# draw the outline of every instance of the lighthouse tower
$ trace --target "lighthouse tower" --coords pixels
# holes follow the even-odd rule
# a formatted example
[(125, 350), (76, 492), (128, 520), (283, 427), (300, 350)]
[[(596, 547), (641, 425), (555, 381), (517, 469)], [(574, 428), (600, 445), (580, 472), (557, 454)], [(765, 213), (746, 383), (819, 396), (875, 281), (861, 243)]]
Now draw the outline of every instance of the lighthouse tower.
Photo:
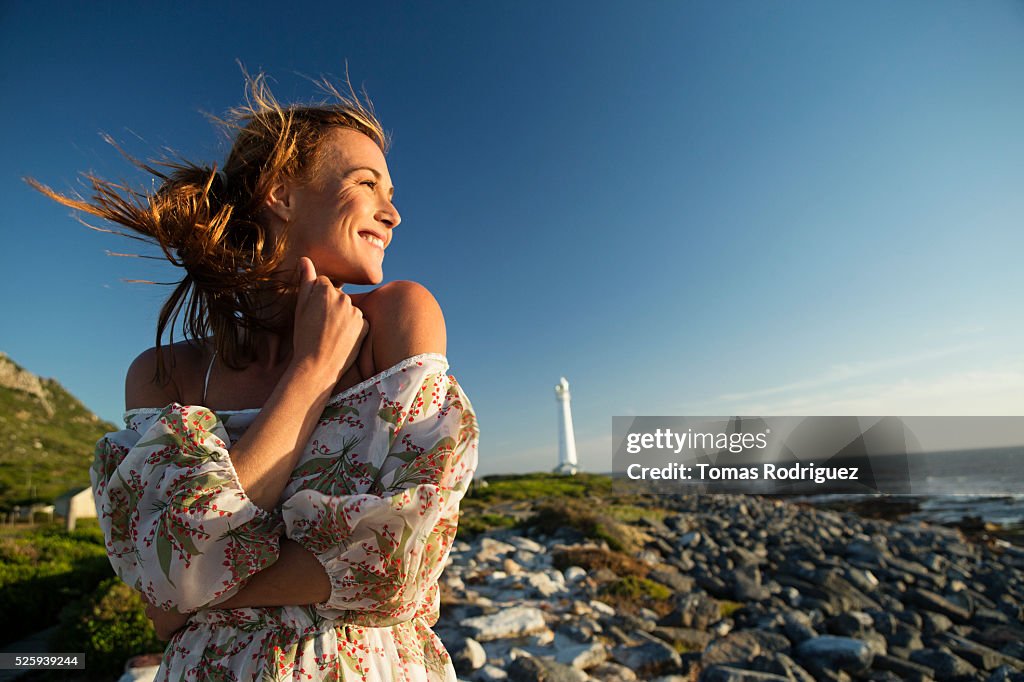
[(569, 384), (566, 378), (562, 377), (560, 381), (555, 387), (556, 400), (559, 405), (558, 409), (559, 429), (559, 465), (554, 469), (554, 473), (572, 475), (577, 474), (578, 466), (571, 413)]

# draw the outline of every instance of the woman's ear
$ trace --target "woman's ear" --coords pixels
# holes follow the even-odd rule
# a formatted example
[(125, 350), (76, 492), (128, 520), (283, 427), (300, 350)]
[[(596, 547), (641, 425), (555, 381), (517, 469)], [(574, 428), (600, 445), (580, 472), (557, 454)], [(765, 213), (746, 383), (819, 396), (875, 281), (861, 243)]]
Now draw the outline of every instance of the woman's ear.
[(266, 209), (279, 219), (286, 223), (290, 221), (293, 217), (295, 206), (295, 194), (293, 184), (285, 180), (281, 180), (273, 184), (265, 202)]

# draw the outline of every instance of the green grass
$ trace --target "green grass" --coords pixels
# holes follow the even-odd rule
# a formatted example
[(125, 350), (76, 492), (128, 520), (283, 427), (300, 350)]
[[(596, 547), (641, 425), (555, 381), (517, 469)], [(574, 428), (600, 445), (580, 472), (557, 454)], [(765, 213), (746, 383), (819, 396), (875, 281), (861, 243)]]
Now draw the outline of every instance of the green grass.
[(489, 503), (559, 497), (584, 498), (590, 496), (607, 496), (611, 494), (611, 477), (582, 473), (575, 476), (541, 473), (534, 473), (522, 475), (494, 475), (486, 477), (487, 486), (474, 485), (467, 497)]
[(671, 588), (652, 580), (631, 575), (616, 580), (605, 587), (604, 593), (611, 595), (632, 599), (637, 599), (645, 597), (660, 601), (668, 600), (672, 595)]
[(459, 520), (458, 535), (460, 539), (474, 536), (487, 531), (514, 526), (518, 521), (514, 518), (503, 514), (489, 513), (480, 513), (473, 511), (463, 510)]

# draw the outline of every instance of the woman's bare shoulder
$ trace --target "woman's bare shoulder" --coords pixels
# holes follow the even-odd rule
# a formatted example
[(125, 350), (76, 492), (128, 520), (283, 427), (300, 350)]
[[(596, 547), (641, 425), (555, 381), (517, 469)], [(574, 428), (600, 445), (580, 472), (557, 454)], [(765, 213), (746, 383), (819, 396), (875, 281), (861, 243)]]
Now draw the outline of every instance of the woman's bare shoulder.
[(422, 353), (446, 353), (446, 330), (443, 314), (435, 297), (420, 283), (402, 280), (389, 283), (363, 295), (359, 301), (354, 301), (361, 309), (370, 326), (373, 358), (378, 371), (392, 366), (405, 358)]
[[(168, 346), (152, 347), (139, 354), (132, 363), (128, 370), (125, 382), (125, 401), (127, 410), (148, 407), (163, 407), (173, 402), (182, 402), (184, 378), (193, 377), (202, 363), (204, 355), (202, 350), (198, 345), (180, 342)], [(158, 360), (162, 356), (166, 376), (162, 381), (157, 376)]]

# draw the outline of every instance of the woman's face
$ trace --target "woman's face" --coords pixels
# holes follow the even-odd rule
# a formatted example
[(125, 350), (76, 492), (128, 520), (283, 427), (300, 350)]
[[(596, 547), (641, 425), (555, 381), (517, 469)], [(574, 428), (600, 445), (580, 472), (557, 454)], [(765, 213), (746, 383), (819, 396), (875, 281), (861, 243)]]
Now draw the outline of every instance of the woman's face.
[(326, 275), (336, 284), (379, 284), (383, 278), (382, 264), (385, 251), (401, 218), (392, 201), (394, 189), (382, 151), (370, 138), (354, 130), (338, 128), (330, 132), (326, 140), (322, 165), (308, 184), (294, 188), (290, 195), (291, 209), (288, 227), (288, 253), (284, 264), (294, 266), (302, 255), (312, 260), (318, 275)]

